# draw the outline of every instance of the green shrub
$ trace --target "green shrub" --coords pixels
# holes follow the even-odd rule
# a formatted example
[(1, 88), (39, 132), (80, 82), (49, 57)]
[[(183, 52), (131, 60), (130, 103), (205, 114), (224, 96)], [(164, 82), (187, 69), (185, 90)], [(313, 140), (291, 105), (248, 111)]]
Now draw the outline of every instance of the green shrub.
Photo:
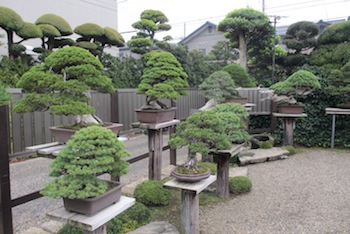
[(262, 142), (261, 144), (261, 148), (264, 149), (269, 149), (273, 147), (273, 145), (269, 142)]
[(289, 152), (291, 155), (296, 154), (296, 149), (292, 146), (283, 146), (282, 148), (288, 151), (289, 151)]
[(171, 199), (172, 199), (172, 194), (170, 190), (164, 188), (162, 181), (149, 180), (143, 182), (136, 186), (135, 190), (134, 191), (134, 197), (137, 201), (142, 203), (146, 205), (147, 206), (162, 206), (167, 205), (169, 204)]
[(85, 234), (84, 229), (72, 226), (73, 225), (67, 224), (63, 226), (57, 233), (58, 234)]
[(204, 162), (200, 161), (199, 164), (200, 165), (204, 166), (210, 169), (211, 170), (211, 174), (214, 175), (217, 173), (217, 165), (216, 163), (208, 162)]
[(128, 232), (136, 229), (150, 222), (150, 212), (148, 208), (144, 204), (137, 202), (136, 204), (113, 219), (109, 222), (107, 224), (107, 233), (114, 234), (119, 234)]
[(229, 186), (230, 192), (236, 194), (240, 194), (245, 193), (250, 191), (252, 186), (252, 182), (248, 177), (244, 176), (238, 176), (231, 178), (229, 181)]

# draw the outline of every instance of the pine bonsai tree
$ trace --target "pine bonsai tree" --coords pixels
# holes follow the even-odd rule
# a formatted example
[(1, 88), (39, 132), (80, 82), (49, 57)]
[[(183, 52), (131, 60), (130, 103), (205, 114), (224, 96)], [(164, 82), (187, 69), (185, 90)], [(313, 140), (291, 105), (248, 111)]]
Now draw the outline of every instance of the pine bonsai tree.
[(188, 87), (187, 79), (187, 75), (184, 71), (181, 65), (177, 60), (174, 55), (169, 52), (159, 51), (154, 51), (145, 55), (146, 65), (142, 76), (141, 77), (141, 81), (137, 89), (136, 93), (146, 95), (146, 104), (140, 108), (143, 109), (164, 109), (169, 108), (158, 100), (162, 98), (174, 99), (178, 98), (182, 95), (186, 95), (187, 93), (184, 88)]
[(339, 96), (341, 96), (344, 101), (343, 105), (346, 104), (346, 106), (349, 106), (350, 96), (350, 62), (348, 62), (340, 69), (336, 69), (332, 70), (329, 76), (327, 77), (328, 85), (325, 89), (326, 91), (332, 95)]
[(89, 123), (93, 123), (97, 124), (102, 122), (98, 117), (94, 115), (94, 108), (88, 105), (90, 98), (89, 90), (96, 90), (102, 92), (113, 93), (114, 89), (111, 81), (108, 77), (103, 75), (103, 66), (100, 61), (96, 58), (88, 51), (84, 49), (76, 47), (66, 47), (50, 54), (46, 59), (44, 63), (33, 67), (21, 77), (17, 85), (27, 95), (18, 101), (15, 105), (14, 110), (19, 113), (50, 110), (55, 115), (75, 115), (77, 125), (85, 125)]
[(120, 176), (127, 173), (128, 163), (120, 158), (131, 155), (130, 154), (112, 131), (106, 128), (99, 126), (90, 126), (80, 130), (73, 135), (72, 139), (67, 142), (67, 147), (62, 150), (51, 164), (52, 170), (49, 176), (59, 177), (46, 184), (42, 192), (43, 195), (55, 198), (59, 197), (73, 199), (77, 198), (81, 199), (99, 196), (108, 190), (108, 186), (107, 182), (97, 178), (98, 174), (109, 173), (114, 176)]
[(169, 141), (169, 145), (173, 148), (180, 148), (184, 146), (188, 146), (189, 152), (188, 158), (184, 166), (191, 171), (197, 172), (197, 168), (198, 162), (197, 163), (196, 153), (200, 153), (204, 158), (209, 154), (211, 150), (219, 150), (230, 149), (232, 145), (229, 136), (225, 133), (226, 123), (222, 121), (216, 113), (212, 111), (202, 111), (204, 112), (199, 112), (192, 115), (178, 125), (176, 133), (174, 133)]
[(251, 76), (249, 76), (249, 75), (245, 68), (241, 66), (238, 64), (228, 64), (230, 65), (226, 65), (222, 70), (228, 72), (235, 83), (238, 87), (254, 87), (256, 86), (255, 82)]

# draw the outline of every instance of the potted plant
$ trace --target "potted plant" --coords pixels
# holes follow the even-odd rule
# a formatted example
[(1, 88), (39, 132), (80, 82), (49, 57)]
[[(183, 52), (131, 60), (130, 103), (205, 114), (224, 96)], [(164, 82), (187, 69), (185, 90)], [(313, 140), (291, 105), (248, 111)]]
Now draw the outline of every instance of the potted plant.
[(300, 70), (290, 75), (286, 80), (276, 83), (269, 88), (273, 91), (268, 98), (277, 103), (277, 107), (281, 113), (294, 114), (298, 114), (303, 113), (304, 106), (295, 99), (295, 95), (305, 96), (311, 93), (316, 89), (320, 89), (321, 86), (316, 76), (312, 73), (308, 71), (304, 70)]
[(187, 94), (187, 92), (184, 88), (188, 87), (187, 79), (187, 75), (184, 71), (181, 65), (177, 60), (174, 55), (169, 52), (159, 51), (153, 51), (144, 55), (146, 62), (145, 68), (141, 77), (141, 81), (137, 89), (136, 93), (146, 95), (146, 103), (141, 108), (136, 110), (138, 121), (146, 123), (165, 122), (174, 119), (175, 115), (175, 108), (170, 108), (159, 100), (162, 99), (175, 99)]
[(232, 147), (229, 136), (225, 132), (226, 125), (215, 112), (211, 111), (196, 112), (178, 125), (176, 133), (174, 133), (169, 141), (169, 145), (173, 148), (180, 148), (184, 146), (188, 146), (188, 158), (184, 164), (176, 168), (171, 174), (178, 180), (188, 182), (195, 182), (199, 180), (207, 178), (211, 173), (209, 168), (198, 166), (197, 154), (201, 154), (205, 158), (212, 150), (229, 149)]
[[(53, 115), (71, 115), (75, 116), (75, 126), (79, 128), (85, 126), (93, 124), (105, 124), (94, 114), (95, 109), (88, 104), (90, 97), (90, 90), (95, 90), (106, 93), (111, 93), (115, 91), (111, 79), (103, 75), (103, 66), (99, 60), (87, 50), (77, 47), (68, 47), (57, 50), (49, 55), (42, 64), (33, 67), (21, 77), (17, 85), (26, 95), (15, 103), (14, 110), (19, 113), (50, 110)], [(58, 133), (55, 135), (55, 140), (61, 142), (66, 142), (75, 131), (70, 129), (65, 129), (53, 127), (49, 129)], [(123, 125), (119, 124), (110, 125), (116, 134)], [(68, 136), (64, 137), (64, 132), (68, 132)]]
[(228, 73), (224, 71), (216, 71), (204, 80), (199, 86), (199, 91), (200, 95), (204, 96), (208, 100), (204, 106), (199, 109), (200, 111), (207, 110), (219, 104), (231, 99), (239, 96), (237, 89), (236, 91), (236, 86), (234, 81)]
[(107, 181), (99, 179), (97, 176), (105, 173), (109, 173), (113, 176), (120, 176), (128, 172), (128, 163), (120, 158), (131, 155), (124, 147), (123, 143), (119, 141), (114, 133), (110, 130), (104, 127), (96, 125), (83, 128), (76, 132), (67, 143), (67, 147), (62, 150), (50, 165), (53, 168), (49, 175), (57, 178), (47, 183), (41, 193), (46, 196), (54, 198), (62, 197), (65, 209), (90, 216), (105, 208), (111, 204), (116, 202), (120, 199), (122, 185), (118, 182)]

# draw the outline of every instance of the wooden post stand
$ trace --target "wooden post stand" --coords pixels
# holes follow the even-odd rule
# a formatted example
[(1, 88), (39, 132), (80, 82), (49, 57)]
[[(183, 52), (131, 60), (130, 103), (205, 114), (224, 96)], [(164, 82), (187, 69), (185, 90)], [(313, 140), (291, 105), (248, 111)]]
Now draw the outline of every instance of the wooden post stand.
[(293, 114), (277, 113), (273, 113), (273, 116), (278, 117), (282, 117), (284, 122), (283, 139), (283, 145), (288, 145), (293, 146), (294, 144), (294, 132), (295, 122), (296, 118), (305, 117), (307, 117), (307, 114), (304, 113), (300, 114)]
[(241, 151), (242, 145), (235, 145), (229, 150), (220, 150), (212, 152), (217, 156), (217, 185), (216, 192), (217, 190), (217, 195), (222, 198), (228, 198), (229, 196), (229, 161), (231, 157), (237, 154)]
[[(162, 157), (163, 139), (163, 129), (168, 127), (172, 127), (180, 123), (180, 121), (175, 119), (170, 121), (159, 123), (154, 124), (144, 123), (140, 123), (137, 125), (139, 128), (148, 130), (148, 139), (149, 159), (149, 180), (160, 180), (161, 178)], [(132, 125), (136, 126), (136, 124)]]
[(136, 199), (124, 196), (121, 196), (120, 201), (106, 208), (99, 212), (95, 215), (91, 217), (76, 213), (67, 211), (64, 207), (62, 207), (47, 214), (48, 217), (55, 220), (64, 222), (70, 224), (74, 226), (81, 227), (84, 229), (86, 234), (106, 234), (106, 223), (115, 217), (135, 204), (135, 200)]
[(175, 179), (169, 181), (164, 184), (165, 187), (180, 189), (182, 197), (182, 206), (181, 215), (182, 225), (182, 229), (181, 233), (188, 234), (200, 234), (199, 221), (199, 193), (203, 191), (207, 187), (215, 181), (216, 179), (213, 174), (206, 179), (194, 183), (190, 183), (180, 182)]

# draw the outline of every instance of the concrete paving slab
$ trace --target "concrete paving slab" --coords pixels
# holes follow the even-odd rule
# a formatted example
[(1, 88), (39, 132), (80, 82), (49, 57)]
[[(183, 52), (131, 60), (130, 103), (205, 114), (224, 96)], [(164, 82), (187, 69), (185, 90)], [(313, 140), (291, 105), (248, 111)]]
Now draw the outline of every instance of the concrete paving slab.
[(274, 147), (270, 149), (252, 149), (244, 151), (239, 157), (240, 165), (244, 165), (256, 163), (259, 163), (281, 159), (286, 159), (290, 152), (279, 147)]

